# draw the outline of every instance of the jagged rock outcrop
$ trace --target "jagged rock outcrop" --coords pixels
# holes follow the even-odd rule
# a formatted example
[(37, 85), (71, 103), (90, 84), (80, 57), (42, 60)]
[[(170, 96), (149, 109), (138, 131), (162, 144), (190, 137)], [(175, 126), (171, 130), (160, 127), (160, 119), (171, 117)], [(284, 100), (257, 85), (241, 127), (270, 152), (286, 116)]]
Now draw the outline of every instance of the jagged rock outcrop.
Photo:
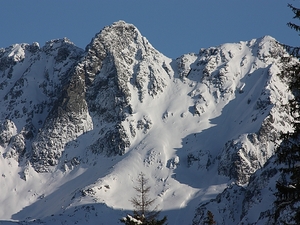
[[(87, 101), (91, 112), (101, 124), (106, 123), (111, 123), (110, 128), (103, 128), (101, 131), (104, 135), (91, 145), (92, 151), (98, 153), (103, 152), (108, 155), (117, 154), (124, 154), (126, 150), (130, 145), (130, 139), (131, 133), (126, 132), (124, 126), (133, 126), (133, 121), (128, 125), (128, 117), (135, 111), (134, 106), (137, 97), (141, 103), (148, 96), (154, 97), (164, 90), (168, 77), (165, 70), (166, 64), (159, 64), (163, 58), (159, 52), (155, 50), (133, 25), (125, 23), (124, 21), (119, 21), (103, 29), (92, 41), (87, 47), (88, 56), (87, 59), (101, 55), (102, 62), (97, 63), (93, 70), (89, 72), (90, 87), (87, 92)], [(90, 61), (85, 60), (82, 64), (88, 64)], [(94, 76), (90, 75), (97, 71)], [(100, 64), (104, 65), (100, 68)]]
[(68, 81), (67, 73), (80, 56), (83, 51), (76, 47), (66, 38), (61, 40), (55, 40), (47, 42), (41, 49), (37, 43), (30, 44), (17, 44), (5, 49), (1, 49), (1, 84), (0, 93), (4, 98), (0, 101), (2, 102), (1, 119), (12, 120), (16, 127), (16, 134), (10, 139), (10, 145), (6, 145), (6, 157), (14, 156), (17, 160), (26, 153), (29, 155), (31, 154), (31, 143), (38, 131), (43, 125), (46, 115), (51, 111), (54, 104), (61, 95), (62, 86)]
[(279, 170), (276, 165), (274, 156), (265, 165), (262, 169), (258, 169), (251, 177), (247, 186), (240, 186), (236, 184), (231, 185), (215, 198), (208, 202), (200, 204), (196, 210), (192, 225), (203, 224), (206, 218), (207, 211), (210, 210), (213, 214), (216, 222), (222, 224), (247, 224), (251, 225), (258, 224), (276, 224), (277, 222), (274, 217), (275, 213), (275, 205), (274, 205), (276, 189), (274, 183), (279, 177)]
[[(275, 203), (277, 190), (275, 183), (279, 180), (283, 179), (280, 174), (282, 167), (278, 163), (277, 156), (274, 156), (276, 149), (281, 143), (281, 134), (293, 131), (293, 119), (290, 114), (289, 100), (294, 98), (289, 89), (286, 79), (280, 75), (282, 70), (287, 67), (299, 62), (290, 58), (287, 62), (284, 57), (288, 57), (283, 46), (273, 41), (272, 44), (276, 46), (276, 50), (272, 50), (272, 57), (266, 57), (269, 63), (274, 55), (276, 59), (284, 63), (275, 68), (273, 64), (269, 69), (269, 80), (266, 84), (266, 90), (256, 103), (254, 112), (258, 114), (268, 114), (264, 118), (259, 129), (256, 133), (250, 133), (240, 136), (236, 139), (227, 142), (220, 156), (219, 169), (219, 173), (229, 176), (235, 180), (235, 184), (226, 189), (214, 199), (204, 204), (200, 204), (196, 211), (193, 224), (202, 224), (205, 220), (207, 210), (211, 210), (216, 217), (216, 222), (223, 224), (284, 224), (289, 221), (294, 214), (293, 210), (295, 202), (290, 204), (282, 214), (276, 216), (276, 207)], [(281, 88), (278, 88), (279, 83), (281, 83)], [(260, 117), (255, 116), (255, 120)], [(259, 56), (266, 54), (260, 53)]]
[[(203, 118), (207, 118), (208, 113), (214, 112), (216, 108), (223, 108), (223, 114), (227, 113), (226, 108), (231, 108), (233, 115), (229, 115), (223, 121), (216, 119), (216, 121), (226, 124), (230, 127), (234, 124), (238, 124), (240, 128), (239, 133), (235, 133), (229, 128), (228, 132), (220, 134), (228, 141), (219, 145), (217, 151), (219, 164), (218, 169), (219, 173), (234, 179), (238, 184), (246, 184), (251, 176), (257, 169), (261, 168), (264, 164), (274, 153), (275, 146), (280, 142), (280, 132), (284, 131), (286, 132), (292, 130), (291, 123), (292, 119), (289, 115), (289, 111), (288, 100), (293, 97), (288, 88), (287, 83), (279, 77), (280, 72), (282, 69), (281, 59), (288, 55), (286, 49), (273, 38), (267, 36), (262, 38), (240, 43), (223, 45), (216, 48), (201, 49), (199, 54), (187, 54), (182, 56), (176, 60), (179, 76), (183, 82), (195, 81), (200, 83), (189, 94), (193, 100), (193, 106), (189, 109), (194, 115)], [(208, 115), (212, 118), (220, 115)], [(210, 148), (208, 151), (213, 152)]]
[(0, 145), (3, 147), (7, 147), (12, 137), (15, 135), (17, 130), (15, 124), (12, 122), (14, 121), (6, 120), (0, 124)]
[[(123, 122), (134, 110), (131, 103), (132, 95), (136, 95), (141, 102), (142, 102), (146, 95), (153, 97), (162, 92), (166, 84), (166, 76), (162, 76), (168, 66), (164, 65), (157, 65), (162, 57), (148, 42), (133, 25), (120, 21), (110, 26), (106, 27), (97, 34), (86, 48), (85, 52), (72, 69), (67, 74), (69, 81), (62, 87), (63, 91), (61, 95), (48, 117), (46, 122), (38, 134), (33, 144), (33, 161), (39, 171), (47, 171), (47, 166), (53, 166), (57, 164), (66, 144), (74, 140), (79, 136), (93, 129), (93, 123), (106, 124), (111, 125), (102, 127), (99, 138), (89, 146), (93, 153), (104, 153), (107, 155), (124, 154), (126, 150), (130, 145), (129, 135), (124, 128)], [(59, 58), (63, 59), (68, 50), (62, 50)]]
[[(266, 37), (255, 42), (247, 42), (247, 48), (251, 48), (253, 53), (256, 58), (250, 59), (245, 59), (248, 57), (243, 57), (241, 63), (241, 67), (250, 67), (248, 74), (248, 78), (244, 79), (247, 86), (247, 79), (252, 79), (249, 77), (257, 77), (258, 81), (265, 75), (267, 78), (264, 83), (260, 82), (253, 85), (261, 85), (264, 90), (260, 93), (255, 93), (251, 90), (246, 90), (243, 84), (238, 89), (239, 95), (245, 95), (245, 99), (251, 111), (251, 115), (243, 118), (239, 123), (247, 123), (249, 127), (257, 120), (260, 120), (261, 127), (254, 133), (247, 132), (236, 137), (233, 140), (229, 140), (226, 144), (220, 155), (219, 173), (235, 179), (238, 184), (246, 184), (251, 176), (257, 169), (261, 168), (264, 164), (274, 153), (275, 147), (280, 141), (280, 133), (283, 131), (293, 130), (291, 124), (292, 119), (289, 114), (288, 100), (292, 97), (287, 84), (284, 84), (279, 75), (281, 70), (281, 66), (277, 64), (286, 53), (285, 49), (273, 39)], [(266, 67), (264, 71), (263, 70), (259, 76), (257, 67), (262, 63), (266, 63)], [(219, 88), (220, 92), (219, 97), (228, 92), (220, 85)], [(279, 83), (283, 83), (280, 88), (275, 85)], [(269, 39), (267, 43), (265, 39)], [(219, 79), (221, 82), (222, 85), (222, 79)]]

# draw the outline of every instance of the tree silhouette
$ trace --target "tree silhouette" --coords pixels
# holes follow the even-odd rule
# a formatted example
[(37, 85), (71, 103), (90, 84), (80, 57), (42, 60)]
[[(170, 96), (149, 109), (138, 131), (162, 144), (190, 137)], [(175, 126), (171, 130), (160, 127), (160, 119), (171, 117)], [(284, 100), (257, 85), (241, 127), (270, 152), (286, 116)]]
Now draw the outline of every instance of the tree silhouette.
[(137, 186), (134, 187), (137, 193), (137, 195), (130, 200), (130, 201), (135, 209), (133, 213), (133, 215), (128, 215), (120, 220), (121, 222), (126, 224), (127, 225), (164, 225), (167, 220), (166, 215), (163, 219), (159, 220), (158, 218), (160, 211), (157, 211), (157, 207), (151, 210), (151, 207), (155, 201), (156, 200), (149, 197), (149, 193), (151, 188), (148, 184), (148, 179), (145, 178), (145, 174), (144, 173), (140, 173), (137, 179)]
[[(300, 19), (300, 9), (295, 7), (291, 4), (288, 4), (288, 7), (291, 8), (294, 14), (294, 17), (292, 18), (296, 19)], [(300, 26), (294, 23), (290, 22), (286, 24), (288, 25), (288, 26), (293, 29), (297, 31), (298, 33), (300, 30)]]
[[(300, 160), (300, 76), (299, 78), (300, 70), (300, 64), (298, 63), (291, 65), (287, 63), (290, 61), (283, 58), (283, 62), (287, 62), (283, 69), (281, 76), (287, 79), (290, 91), (294, 94), (294, 98), (289, 101), (290, 114), (293, 119), (293, 132), (289, 132), (281, 136), (282, 140), (281, 144), (276, 150), (277, 163), (282, 165), (281, 172), (281, 180), (276, 183), (277, 192), (275, 194), (277, 198), (275, 202), (276, 208), (274, 218), (276, 222), (281, 213), (285, 211), (287, 208), (291, 207), (295, 213), (292, 217), (296, 224), (300, 224), (300, 207), (297, 206), (300, 200), (300, 166), (299, 168)], [(294, 19), (300, 19), (300, 9), (288, 3), (288, 7), (294, 12)], [(290, 22), (286, 25), (298, 32), (300, 31), (300, 26), (294, 23)], [(299, 58), (299, 52), (300, 48), (296, 46), (292, 52), (292, 55)], [(286, 221), (282, 222), (286, 224)]]
[(207, 217), (205, 221), (205, 224), (210, 225), (215, 225), (216, 223), (215, 219), (214, 221), (214, 216), (212, 212), (208, 210), (207, 213)]

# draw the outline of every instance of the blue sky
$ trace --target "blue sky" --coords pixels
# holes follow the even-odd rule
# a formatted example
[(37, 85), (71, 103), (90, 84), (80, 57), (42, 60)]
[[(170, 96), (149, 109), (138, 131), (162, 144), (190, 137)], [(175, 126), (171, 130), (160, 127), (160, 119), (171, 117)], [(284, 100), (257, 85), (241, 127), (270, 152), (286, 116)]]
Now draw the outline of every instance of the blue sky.
[(172, 0), (56, 0), (32, 0), (26, 1), (9, 0), (1, 1), (0, 26), (0, 48), (16, 43), (26, 43), (39, 42), (42, 47), (47, 40), (66, 37), (83, 49), (89, 43), (93, 36), (105, 26), (119, 20), (134, 24), (155, 48), (167, 56), (175, 58), (185, 53), (198, 52), (200, 48), (215, 46), (225, 43), (249, 40), (267, 35), (271, 35), (280, 42), (294, 46), (299, 46), (299, 37), (297, 33), (286, 26), (287, 22), (292, 21), (293, 14), (286, 4), (293, 3), (297, 6), (298, 1), (270, 0)]

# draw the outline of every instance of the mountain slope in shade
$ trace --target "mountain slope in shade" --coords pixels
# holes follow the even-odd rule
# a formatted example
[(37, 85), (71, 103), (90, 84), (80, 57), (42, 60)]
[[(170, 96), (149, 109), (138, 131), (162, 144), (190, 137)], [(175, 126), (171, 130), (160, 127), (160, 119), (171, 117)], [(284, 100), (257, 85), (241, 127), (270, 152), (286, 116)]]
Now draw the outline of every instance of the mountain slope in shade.
[[(280, 132), (292, 131), (288, 100), (293, 98), (285, 81), (278, 76), (283, 66), (281, 59), (290, 55), (274, 38), (268, 36), (250, 41), (218, 46), (183, 55), (175, 59), (168, 58), (156, 50), (133, 25), (120, 21), (106, 27), (95, 36), (85, 50), (79, 49), (66, 39), (50, 41), (41, 49), (38, 44), (18, 44), (0, 50), (0, 91), (1, 95), (0, 122), (0, 168), (2, 188), (0, 218), (8, 224), (20, 221), (30, 224), (60, 224), (64, 222), (68, 224), (115, 224), (132, 209), (129, 199), (135, 195), (136, 178), (140, 172), (145, 173), (151, 187), (151, 197), (155, 198), (161, 213), (168, 216), (169, 224), (202, 224), (207, 209), (213, 209), (213, 214), (226, 215), (226, 208), (232, 208), (228, 216), (216, 217), (220, 223), (238, 224), (251, 218), (259, 218), (261, 212), (266, 211), (257, 203), (245, 204), (251, 199), (256, 197), (255, 192), (250, 196), (246, 190), (252, 190), (256, 183), (260, 188), (266, 164), (271, 166), (276, 145), (280, 144)], [(270, 210), (272, 197), (265, 201)], [(270, 186), (277, 176), (269, 176)], [(235, 204), (241, 205), (242, 209), (236, 211)], [(267, 192), (272, 196), (271, 185)], [(292, 59), (291, 64), (297, 61)]]

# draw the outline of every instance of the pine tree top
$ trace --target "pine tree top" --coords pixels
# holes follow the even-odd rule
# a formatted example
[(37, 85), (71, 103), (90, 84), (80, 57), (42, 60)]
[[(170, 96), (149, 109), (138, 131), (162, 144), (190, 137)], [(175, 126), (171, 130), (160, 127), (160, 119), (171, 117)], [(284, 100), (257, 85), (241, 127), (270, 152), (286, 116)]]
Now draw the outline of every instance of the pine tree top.
[[(294, 14), (294, 17), (292, 18), (296, 19), (300, 19), (300, 9), (298, 8), (293, 6), (292, 4), (288, 4), (288, 7), (291, 8)], [(300, 26), (294, 23), (290, 22), (286, 24), (288, 25), (288, 26), (293, 29), (297, 31), (298, 33), (300, 30)]]

